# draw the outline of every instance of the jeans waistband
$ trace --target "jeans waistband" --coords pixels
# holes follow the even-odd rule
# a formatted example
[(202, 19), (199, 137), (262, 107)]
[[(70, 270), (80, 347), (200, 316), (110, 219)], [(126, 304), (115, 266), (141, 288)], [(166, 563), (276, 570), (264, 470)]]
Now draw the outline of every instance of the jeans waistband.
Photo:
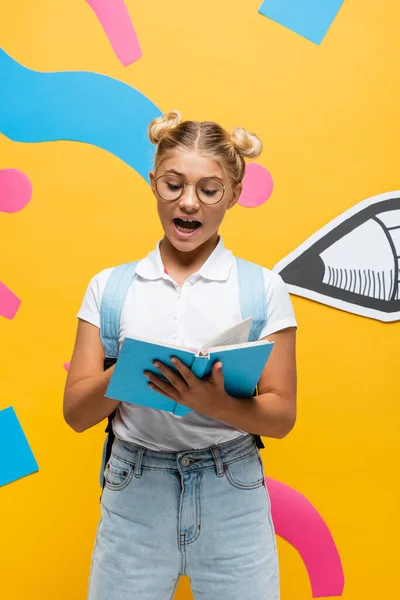
[(151, 450), (139, 445), (116, 438), (113, 443), (112, 454), (130, 465), (134, 465), (135, 477), (140, 477), (143, 468), (166, 470), (176, 470), (182, 473), (216, 467), (217, 475), (222, 476), (224, 472), (224, 466), (237, 461), (258, 451), (253, 435), (244, 435), (232, 441), (199, 450), (187, 450), (179, 452), (162, 452)]

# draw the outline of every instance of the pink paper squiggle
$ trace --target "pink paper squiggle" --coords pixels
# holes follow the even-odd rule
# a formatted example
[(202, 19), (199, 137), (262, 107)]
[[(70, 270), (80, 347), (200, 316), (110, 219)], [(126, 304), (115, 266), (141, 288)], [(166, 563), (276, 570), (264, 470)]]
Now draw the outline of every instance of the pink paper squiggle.
[(0, 283), (0, 315), (8, 319), (12, 320), (15, 316), (19, 308), (21, 301), (10, 289), (1, 282)]
[(280, 482), (266, 477), (265, 479), (271, 501), (272, 516), (275, 528), (276, 534), (283, 538), (299, 552), (307, 570), (311, 585), (313, 598), (337, 597), (342, 596), (344, 587), (344, 576), (340, 556), (328, 527), (321, 516), (314, 507), (304, 496), (294, 489)]
[(95, 13), (103, 28), (117, 57), (123, 66), (127, 66), (138, 60), (142, 55), (139, 41), (130, 17), (129, 13), (123, 0), (86, 0)]

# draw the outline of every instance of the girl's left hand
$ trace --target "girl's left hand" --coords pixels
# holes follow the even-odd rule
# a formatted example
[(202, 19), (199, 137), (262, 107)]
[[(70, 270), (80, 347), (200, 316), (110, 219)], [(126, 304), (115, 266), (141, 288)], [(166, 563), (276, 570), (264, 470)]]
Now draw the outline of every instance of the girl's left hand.
[(211, 417), (216, 417), (223, 405), (229, 398), (224, 388), (224, 377), (222, 371), (222, 363), (218, 362), (213, 365), (211, 377), (205, 380), (197, 378), (187, 366), (174, 356), (171, 361), (178, 371), (178, 373), (164, 364), (157, 361), (153, 362), (154, 366), (158, 369), (167, 380), (166, 382), (160, 377), (149, 371), (145, 371), (145, 376), (150, 380), (148, 385), (154, 390), (170, 399), (196, 411)]

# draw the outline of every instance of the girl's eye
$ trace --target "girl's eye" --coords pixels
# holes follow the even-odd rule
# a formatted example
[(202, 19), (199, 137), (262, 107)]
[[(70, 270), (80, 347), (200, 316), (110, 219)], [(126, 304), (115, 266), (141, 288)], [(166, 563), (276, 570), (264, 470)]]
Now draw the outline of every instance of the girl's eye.
[(181, 189), (182, 187), (181, 185), (177, 184), (168, 183), (168, 188), (172, 191), (177, 191)]
[(219, 180), (215, 180), (211, 179), (211, 180), (202, 181), (199, 185), (200, 193), (202, 195), (206, 198), (210, 198), (214, 199), (217, 198), (222, 197), (224, 189), (223, 184)]

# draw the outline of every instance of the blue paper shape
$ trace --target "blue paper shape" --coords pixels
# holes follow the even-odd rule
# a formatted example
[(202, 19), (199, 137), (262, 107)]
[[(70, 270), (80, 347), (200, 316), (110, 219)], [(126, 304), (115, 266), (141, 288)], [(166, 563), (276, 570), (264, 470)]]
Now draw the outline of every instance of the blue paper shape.
[(44, 73), (31, 70), (22, 66), (1, 49), (0, 51), (0, 132), (12, 140), (20, 142), (42, 142), (60, 140), (78, 141), (96, 146), (107, 151), (121, 159), (148, 181), (148, 172), (153, 168), (154, 147), (148, 139), (147, 129), (150, 121), (162, 114), (158, 107), (141, 93), (130, 86), (110, 77), (90, 72), (66, 72)]
[(24, 433), (13, 408), (11, 407), (0, 411), (0, 486), (8, 484), (16, 480), (38, 471), (38, 466)]
[(344, 0), (265, 0), (259, 10), (261, 14), (271, 19), (311, 41), (317, 44), (321, 43), (338, 12)]

